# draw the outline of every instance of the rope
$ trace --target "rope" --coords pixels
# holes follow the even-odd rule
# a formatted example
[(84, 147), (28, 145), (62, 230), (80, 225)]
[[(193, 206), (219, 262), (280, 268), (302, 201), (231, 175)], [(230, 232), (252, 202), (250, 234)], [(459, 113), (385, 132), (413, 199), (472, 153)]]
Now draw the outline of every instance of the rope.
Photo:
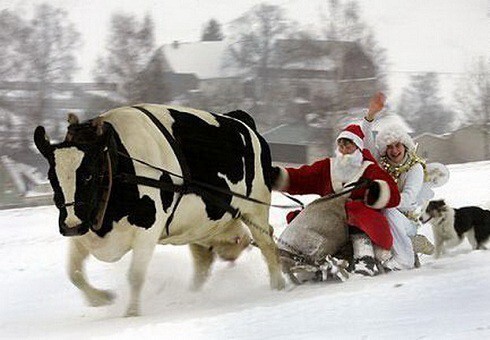
[[(280, 239), (274, 235), (270, 235), (269, 232), (253, 221), (246, 217), (240, 214), (238, 217), (241, 220), (247, 225), (253, 227), (262, 233), (271, 236), (274, 241), (285, 246), (293, 252), (287, 251), (301, 260), (306, 264), (317, 265), (316, 261), (315, 261), (308, 255), (303, 253), (303, 252), (287, 242)], [(255, 241), (252, 241), (252, 245), (259, 247), (258, 246)]]
[[(237, 197), (255, 203), (272, 207), (285, 209), (302, 208), (304, 207), (303, 203), (295, 205), (278, 205), (272, 204), (255, 199), (234, 191), (221, 188), (202, 182), (192, 179), (186, 179), (183, 175), (177, 174), (171, 171), (155, 166), (144, 161), (127, 155), (119, 151), (118, 150), (118, 154), (122, 156), (137, 162), (145, 165), (151, 168), (183, 180), (187, 182), (187, 186), (193, 185), (216, 192)], [(143, 184), (148, 186), (157, 187), (151, 182), (159, 182), (156, 180), (148, 179), (148, 184)], [(131, 175), (125, 174), (124, 175), (126, 178)]]

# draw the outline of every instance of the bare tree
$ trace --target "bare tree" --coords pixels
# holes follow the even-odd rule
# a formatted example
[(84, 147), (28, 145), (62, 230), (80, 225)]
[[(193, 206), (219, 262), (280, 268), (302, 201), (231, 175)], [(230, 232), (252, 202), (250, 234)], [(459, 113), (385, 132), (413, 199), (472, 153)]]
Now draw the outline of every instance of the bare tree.
[(71, 81), (73, 75), (77, 68), (76, 52), (81, 43), (80, 35), (68, 19), (67, 11), (54, 7), (48, 4), (42, 4), (35, 7), (33, 18), (26, 23), (26, 28), (21, 30), (21, 40), (19, 48), (19, 57), (23, 64), (21, 79), (38, 83), (37, 100), (36, 108), (32, 114), (32, 124), (41, 124), (44, 119), (44, 115), (47, 109), (47, 100), (50, 96), (51, 89), (50, 84), (56, 82), (62, 82)]
[(140, 100), (139, 96), (141, 92), (138, 88), (140, 83), (141, 73), (147, 68), (155, 53), (154, 30), (154, 25), (152, 19), (147, 14), (141, 22), (136, 19), (133, 15), (119, 13), (112, 15), (111, 22), (110, 32), (108, 40), (107, 54), (98, 58), (96, 68), (94, 71), (95, 78), (99, 81), (107, 81), (114, 82), (120, 85), (121, 93), (131, 104)]
[(3, 46), (0, 50), (0, 80), (14, 80), (20, 76), (24, 67), (24, 63), (21, 57), (21, 47), (23, 40), (27, 32), (27, 27), (26, 23), (18, 14), (5, 9), (0, 12), (0, 46)]
[(289, 30), (289, 24), (285, 19), (283, 9), (277, 6), (264, 4), (260, 4), (255, 6), (240, 17), (231, 23), (230, 48), (230, 52), (235, 62), (242, 66), (254, 71), (266, 68), (275, 63), (274, 56), (275, 44), (279, 38), (284, 38)]
[(325, 23), (325, 27), (323, 31), (325, 37), (330, 40), (341, 41), (351, 41), (356, 42), (361, 46), (363, 50), (371, 59), (373, 63), (378, 84), (377, 88), (373, 89), (373, 93), (377, 90), (386, 90), (387, 86), (387, 75), (386, 71), (387, 67), (387, 63), (386, 50), (377, 42), (374, 31), (366, 22), (362, 20), (362, 14), (357, 0), (342, 1), (340, 0), (328, 0), (327, 13), (322, 13), (322, 19)]
[(29, 22), (29, 28), (24, 46), (24, 54), (30, 67), (26, 71), (26, 77), (32, 80), (36, 80), (40, 82), (70, 81), (77, 68), (76, 52), (81, 43), (80, 35), (75, 29), (73, 24), (68, 21), (68, 17), (66, 11), (46, 4), (36, 6), (33, 19)]
[[(279, 64), (279, 59), (277, 53), (277, 43), (279, 39), (287, 37), (290, 30), (290, 23), (285, 18), (284, 12), (282, 8), (277, 6), (264, 4), (260, 4), (253, 7), (237, 19), (232, 22), (230, 26), (230, 33), (228, 37), (229, 45), (230, 63), (239, 67), (247, 71), (248, 75), (255, 80), (256, 93), (261, 94), (257, 99), (266, 107), (270, 106), (273, 101), (273, 92), (271, 87), (268, 69)], [(271, 118), (263, 116), (257, 118), (265, 122)], [(267, 107), (261, 111), (268, 112)]]
[(490, 159), (490, 68), (488, 59), (480, 58), (457, 88), (455, 95), (456, 103), (456, 108), (459, 112), (461, 118), (464, 123), (478, 125), (482, 127), (486, 137), (486, 144), (485, 151), (487, 159)]
[(473, 67), (457, 88), (457, 89), (454, 95), (457, 103), (456, 107), (461, 114), (462, 121), (473, 125), (474, 124), (482, 125), (490, 123), (490, 70), (489, 63), (482, 58), (473, 66)]

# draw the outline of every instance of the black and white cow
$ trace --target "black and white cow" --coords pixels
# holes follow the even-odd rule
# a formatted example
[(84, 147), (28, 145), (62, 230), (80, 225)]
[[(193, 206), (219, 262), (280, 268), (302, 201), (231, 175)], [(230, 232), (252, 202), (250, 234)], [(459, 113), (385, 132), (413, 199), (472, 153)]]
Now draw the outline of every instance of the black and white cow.
[[(108, 111), (94, 119), (80, 124), (73, 114), (69, 119), (70, 123), (65, 141), (51, 145), (43, 127), (38, 127), (34, 134), (35, 144), (50, 165), (48, 176), (54, 191), (54, 200), (59, 212), (59, 226), (61, 235), (70, 236), (69, 276), (74, 285), (81, 290), (90, 305), (96, 306), (110, 304), (113, 299), (112, 293), (94, 288), (86, 280), (83, 263), (90, 254), (102, 261), (115, 262), (129, 251), (133, 251), (128, 277), (132, 292), (126, 315), (137, 315), (139, 311), (139, 299), (146, 272), (156, 244), (190, 245), (195, 267), (193, 286), (198, 289), (204, 283), (216, 253), (225, 259), (234, 260), (250, 242), (249, 233), (261, 249), (269, 270), (271, 287), (276, 290), (284, 288), (277, 248), (272, 238), (268, 222), (269, 206), (257, 204), (223, 191), (208, 190), (207, 185), (231, 191), (266, 202), (270, 202), (271, 184), (271, 160), (268, 145), (257, 132), (252, 118), (244, 112), (237, 111), (222, 115), (186, 108), (149, 104), (143, 104), (133, 107), (122, 107)], [(265, 226), (265, 230), (249, 226), (249, 231), (229, 212), (229, 206), (240, 210), (241, 215), (259, 226)], [(195, 183), (205, 183), (204, 187)]]

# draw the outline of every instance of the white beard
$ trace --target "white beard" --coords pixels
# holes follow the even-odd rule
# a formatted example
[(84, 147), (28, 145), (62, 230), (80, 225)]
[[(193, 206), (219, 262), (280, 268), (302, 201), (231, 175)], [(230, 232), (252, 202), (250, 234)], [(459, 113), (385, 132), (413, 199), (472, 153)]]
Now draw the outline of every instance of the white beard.
[(333, 159), (332, 176), (335, 180), (345, 183), (349, 182), (354, 179), (354, 176), (360, 171), (363, 160), (363, 156), (361, 151), (358, 148), (354, 153), (345, 155), (336, 150), (336, 157)]

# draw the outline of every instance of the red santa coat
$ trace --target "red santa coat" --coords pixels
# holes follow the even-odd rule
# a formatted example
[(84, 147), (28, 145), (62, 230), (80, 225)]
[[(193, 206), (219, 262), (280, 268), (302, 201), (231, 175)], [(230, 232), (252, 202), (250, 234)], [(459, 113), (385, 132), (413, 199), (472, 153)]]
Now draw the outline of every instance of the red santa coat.
[(373, 243), (385, 249), (391, 249), (393, 240), (388, 223), (386, 219), (379, 209), (385, 208), (396, 207), (400, 201), (400, 195), (396, 184), (389, 174), (379, 167), (375, 162), (368, 160), (371, 157), (365, 157), (361, 168), (358, 174), (348, 183), (341, 183), (333, 177), (331, 171), (333, 159), (327, 158), (318, 161), (310, 165), (304, 165), (299, 168), (286, 168), (287, 175), (284, 181), (283, 191), (286, 191), (291, 194), (316, 194), (323, 196), (342, 191), (345, 186), (362, 178), (364, 178), (378, 182), (381, 189), (379, 193), (376, 197), (370, 197), (368, 188), (362, 188), (354, 190), (350, 194), (350, 199), (346, 204), (347, 223), (360, 229), (366, 233), (371, 239)]

